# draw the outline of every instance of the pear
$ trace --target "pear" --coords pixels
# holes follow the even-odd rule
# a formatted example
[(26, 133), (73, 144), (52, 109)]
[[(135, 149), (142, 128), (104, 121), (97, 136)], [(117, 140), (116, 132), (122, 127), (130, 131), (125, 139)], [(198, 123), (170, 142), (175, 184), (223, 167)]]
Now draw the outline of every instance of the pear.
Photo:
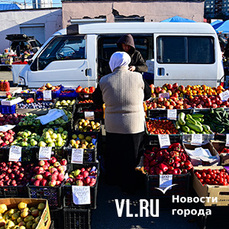
[(3, 212), (7, 211), (7, 207), (6, 204), (0, 204), (0, 213), (5, 213)]

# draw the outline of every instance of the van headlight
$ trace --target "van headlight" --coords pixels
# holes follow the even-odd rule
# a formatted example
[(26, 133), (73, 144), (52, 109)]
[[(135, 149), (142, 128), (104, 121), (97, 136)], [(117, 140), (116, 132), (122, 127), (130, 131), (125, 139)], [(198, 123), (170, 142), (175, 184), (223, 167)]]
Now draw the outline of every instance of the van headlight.
[(25, 86), (25, 79), (23, 77), (19, 76), (19, 78), (18, 85), (23, 86)]

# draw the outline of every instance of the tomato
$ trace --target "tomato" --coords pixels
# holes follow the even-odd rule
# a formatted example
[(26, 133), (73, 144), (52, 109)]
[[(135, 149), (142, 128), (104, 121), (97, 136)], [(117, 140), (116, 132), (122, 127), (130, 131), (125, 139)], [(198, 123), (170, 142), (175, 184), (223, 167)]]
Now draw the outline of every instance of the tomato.
[(209, 175), (208, 173), (206, 176), (207, 179), (210, 179), (211, 177), (210, 173)]

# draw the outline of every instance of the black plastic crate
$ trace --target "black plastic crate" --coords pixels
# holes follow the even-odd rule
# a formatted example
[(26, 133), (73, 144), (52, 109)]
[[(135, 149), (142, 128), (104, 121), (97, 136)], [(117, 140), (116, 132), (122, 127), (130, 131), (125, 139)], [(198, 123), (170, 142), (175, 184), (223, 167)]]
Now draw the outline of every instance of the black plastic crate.
[(65, 209), (63, 210), (64, 220), (64, 228), (67, 229), (91, 229), (91, 213), (90, 209)]
[(177, 184), (173, 186), (172, 185), (171, 189), (167, 190), (165, 194), (164, 194), (159, 190), (155, 188), (158, 187), (159, 187), (159, 175), (150, 175), (146, 174), (145, 178), (146, 184), (147, 197), (150, 198), (171, 198), (173, 194), (174, 195), (184, 196), (188, 196), (189, 192), (190, 177), (191, 175), (192, 174), (189, 173), (185, 174), (173, 175), (173, 179), (172, 184)]
[(53, 228), (58, 229), (62, 229), (64, 228), (63, 215), (63, 210), (62, 208), (60, 209), (50, 209), (50, 213), (51, 219), (53, 223)]
[[(89, 163), (96, 162), (97, 158), (97, 147), (94, 148), (96, 149), (84, 149), (83, 162), (84, 163)], [(68, 149), (64, 149), (66, 150), (67, 158), (68, 163), (71, 163), (71, 160), (72, 148), (66, 148)]]
[[(147, 109), (147, 117), (152, 118), (163, 118), (167, 117), (167, 109), (150, 109), (152, 110)], [(191, 114), (193, 110), (194, 109), (177, 109), (177, 115), (182, 112), (186, 114)]]
[(51, 209), (60, 208), (62, 207), (62, 200), (61, 195), (62, 187), (60, 186), (54, 187), (44, 186), (40, 186), (28, 185), (28, 190), (29, 198), (40, 198), (47, 199), (49, 203), (49, 206)]
[(21, 197), (27, 198), (29, 197), (28, 193), (28, 189), (27, 186), (1, 186), (0, 189), (0, 198), (4, 198)]
[(100, 170), (99, 167), (99, 163), (90, 163), (81, 165), (75, 164), (71, 164), (72, 167), (71, 168), (69, 171), (75, 170), (79, 168), (80, 169), (83, 167), (91, 167), (96, 166), (97, 170), (96, 184), (94, 186), (90, 186), (91, 203), (88, 205), (75, 205), (73, 201), (72, 190), (72, 186), (67, 186), (63, 185), (62, 189), (63, 189), (62, 193), (63, 197), (63, 206), (64, 208), (81, 209), (96, 209), (97, 205), (97, 200), (98, 186), (98, 182)]

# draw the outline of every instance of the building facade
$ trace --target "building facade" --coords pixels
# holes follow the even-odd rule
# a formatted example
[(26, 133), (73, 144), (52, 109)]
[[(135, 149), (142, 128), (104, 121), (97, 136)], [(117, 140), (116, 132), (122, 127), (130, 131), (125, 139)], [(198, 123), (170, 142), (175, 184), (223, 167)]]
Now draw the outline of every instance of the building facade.
[(205, 0), (205, 6), (204, 17), (207, 19), (221, 19), (225, 20), (229, 19), (229, 0)]
[(179, 0), (162, 1), (148, 0), (134, 0), (130, 1), (124, 0), (115, 1), (99, 0), (62, 0), (62, 23), (64, 28), (68, 25), (75, 23), (98, 22), (109, 22), (132, 21), (158, 22), (163, 20), (177, 15), (181, 17), (187, 18), (198, 22), (202, 22), (204, 18), (204, 0)]

